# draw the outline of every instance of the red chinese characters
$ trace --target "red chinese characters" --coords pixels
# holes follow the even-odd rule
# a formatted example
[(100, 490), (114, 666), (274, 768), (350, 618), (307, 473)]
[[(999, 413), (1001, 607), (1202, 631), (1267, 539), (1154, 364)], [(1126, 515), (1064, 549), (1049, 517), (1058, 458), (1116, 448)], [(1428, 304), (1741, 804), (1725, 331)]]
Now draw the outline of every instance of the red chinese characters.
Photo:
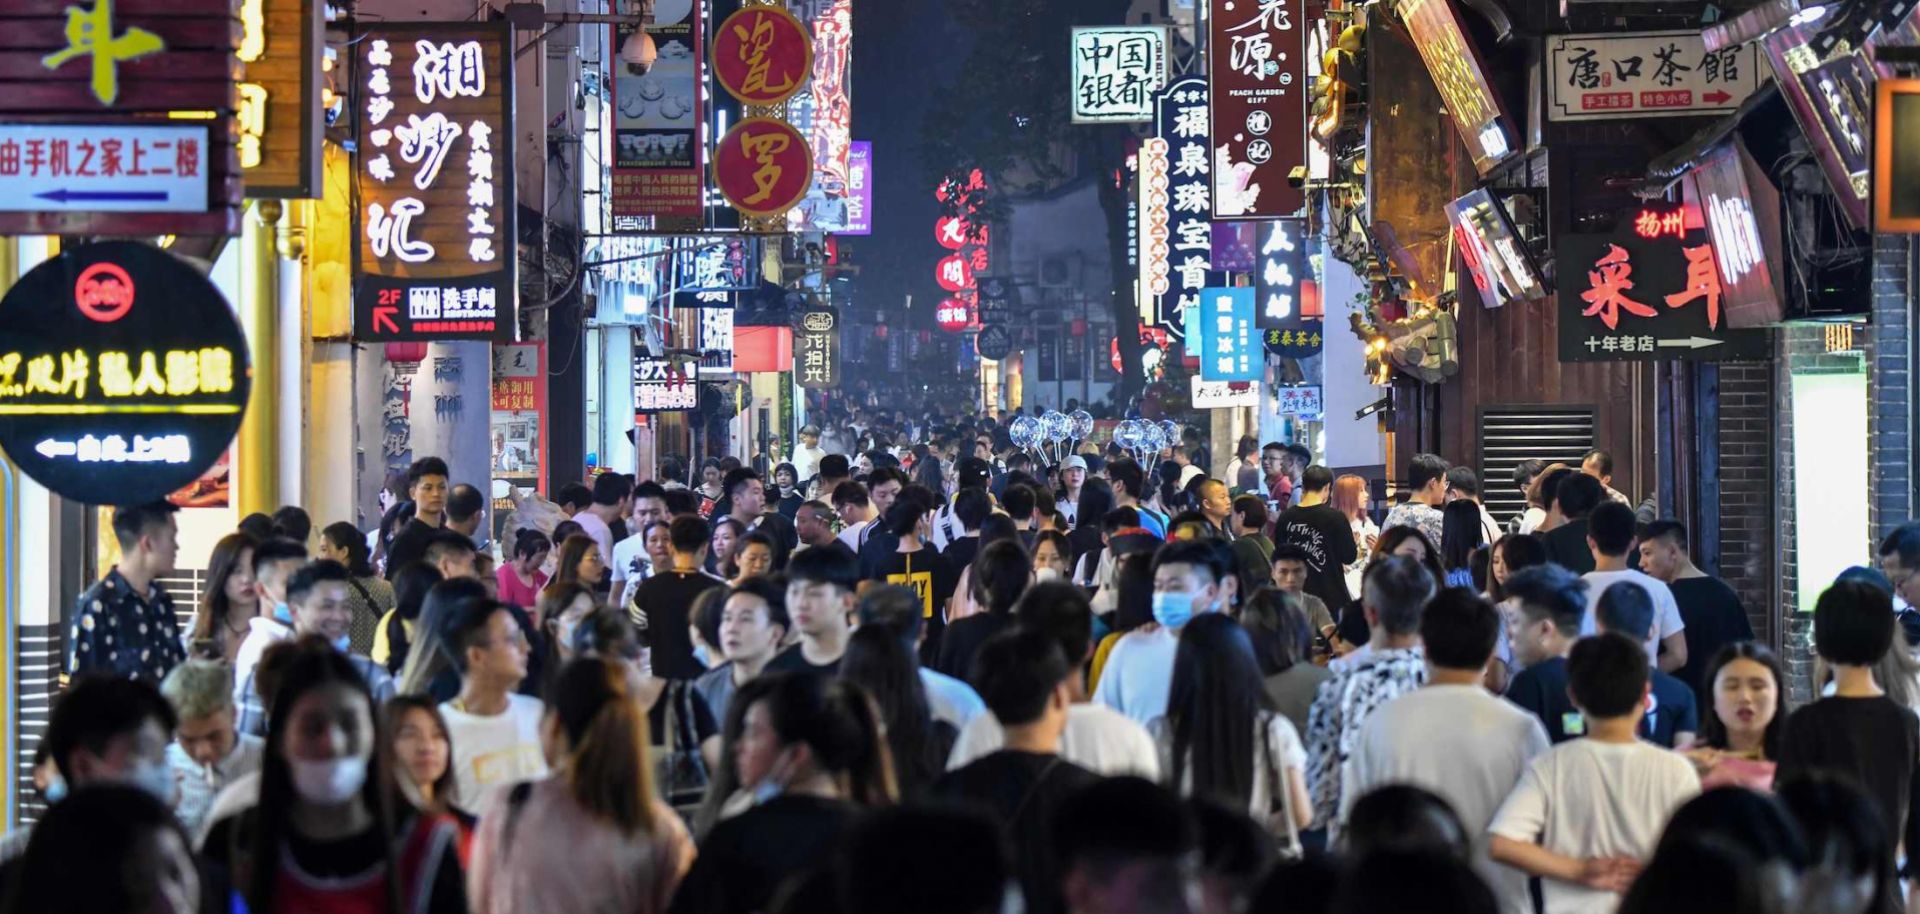
[(1706, 298), (1709, 329), (1718, 329), (1722, 288), (1711, 245), (1700, 245), (1681, 249), (1687, 260), (1686, 288), (1681, 292), (1665, 296), (1665, 302), (1671, 308), (1679, 308), (1699, 298)]
[(1582, 313), (1586, 316), (1598, 316), (1609, 329), (1618, 329), (1619, 311), (1623, 308), (1632, 314), (1643, 317), (1654, 317), (1658, 312), (1651, 307), (1628, 297), (1626, 293), (1635, 287), (1631, 277), (1632, 268), (1627, 250), (1609, 243), (1607, 251), (1588, 273), (1590, 288), (1579, 296), (1589, 305)]
[(730, 131), (717, 148), (714, 165), (715, 181), (724, 196), (738, 211), (751, 216), (770, 216), (784, 213), (803, 199), (812, 181), (811, 152), (804, 138), (789, 123), (769, 118), (745, 118)]
[(723, 22), (713, 38), (713, 61), (715, 77), (726, 91), (747, 105), (768, 106), (780, 104), (798, 92), (809, 78), (813, 65), (812, 39), (807, 28), (782, 6), (751, 6), (734, 13)]

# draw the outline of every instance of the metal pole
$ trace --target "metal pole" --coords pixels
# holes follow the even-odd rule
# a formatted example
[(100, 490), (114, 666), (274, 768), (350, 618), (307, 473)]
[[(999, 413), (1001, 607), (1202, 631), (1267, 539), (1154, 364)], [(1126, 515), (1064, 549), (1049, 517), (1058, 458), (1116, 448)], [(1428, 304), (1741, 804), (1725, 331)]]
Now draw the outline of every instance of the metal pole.
[(275, 226), (282, 214), (282, 205), (276, 200), (255, 201), (254, 212), (243, 221), (242, 298), (241, 306), (252, 363), (252, 380), (247, 409), (235, 444), (236, 506), (241, 517), (255, 512), (272, 513), (279, 505), (280, 330), (278, 322), (279, 265)]

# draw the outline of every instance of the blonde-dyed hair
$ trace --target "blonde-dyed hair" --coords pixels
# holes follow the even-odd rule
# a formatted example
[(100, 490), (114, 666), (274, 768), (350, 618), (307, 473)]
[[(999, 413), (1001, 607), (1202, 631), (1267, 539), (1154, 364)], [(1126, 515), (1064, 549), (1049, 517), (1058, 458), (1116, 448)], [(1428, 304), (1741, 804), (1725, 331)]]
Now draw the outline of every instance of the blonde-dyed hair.
[(1357, 475), (1347, 474), (1339, 477), (1334, 481), (1329, 501), (1334, 508), (1350, 518), (1356, 516), (1365, 506), (1367, 499), (1367, 484), (1365, 479)]
[(166, 676), (161, 686), (161, 692), (181, 720), (198, 720), (232, 708), (233, 671), (223, 662), (208, 660), (191, 660), (179, 665)]

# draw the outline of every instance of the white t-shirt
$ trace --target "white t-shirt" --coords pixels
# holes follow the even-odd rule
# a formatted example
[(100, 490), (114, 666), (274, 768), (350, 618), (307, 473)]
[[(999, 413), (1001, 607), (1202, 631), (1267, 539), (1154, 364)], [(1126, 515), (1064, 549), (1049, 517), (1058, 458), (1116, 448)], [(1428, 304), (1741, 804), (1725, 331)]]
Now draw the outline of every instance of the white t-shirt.
[(1126, 634), (1114, 646), (1100, 677), (1093, 700), (1124, 715), (1143, 727), (1165, 714), (1178, 644), (1177, 636), (1163, 627), (1150, 632), (1137, 631)]
[(1506, 914), (1528, 914), (1532, 910), (1524, 872), (1491, 862), (1487, 854), (1487, 829), (1497, 809), (1510, 794), (1531, 761), (1550, 747), (1549, 739), (1537, 717), (1477, 685), (1430, 685), (1386, 702), (1365, 720), (1343, 771), (1343, 823), (1356, 799), (1371, 789), (1400, 782), (1426, 788), (1449, 802), (1474, 840), (1475, 861)]
[[(1673, 811), (1700, 792), (1699, 777), (1685, 757), (1646, 742), (1608, 743), (1582, 738), (1558, 744), (1531, 762), (1512, 793), (1493, 817), (1489, 832), (1512, 840), (1537, 844), (1554, 853), (1574, 858), (1621, 857), (1648, 860)], [(1611, 914), (1621, 901), (1620, 895), (1550, 879), (1542, 881), (1545, 914)]]
[(875, 521), (862, 521), (845, 527), (837, 534), (837, 538), (857, 555), (864, 542), (867, 529), (873, 525)]
[(962, 680), (922, 667), (919, 671), (931, 715), (934, 719), (946, 722), (958, 729), (964, 729), (975, 718), (986, 714), (984, 702), (973, 688)]
[[(1105, 777), (1134, 775), (1157, 782), (1160, 776), (1158, 750), (1154, 739), (1144, 727), (1125, 716), (1101, 705), (1087, 703), (1070, 705), (1059, 751), (1062, 758)], [(955, 770), (1004, 747), (1004, 729), (990, 712), (983, 712), (962, 728), (947, 763), (948, 771)]]
[(612, 564), (612, 534), (609, 525), (590, 510), (581, 511), (570, 519), (581, 525), (585, 533), (594, 540), (604, 563)]
[(633, 591), (649, 576), (651, 569), (651, 558), (645, 550), (644, 532), (637, 532), (614, 545), (612, 562), (609, 567), (616, 607), (626, 607), (630, 601)]
[[(1273, 788), (1277, 780), (1269, 769), (1268, 758), (1274, 760), (1304, 787), (1307, 760), (1306, 751), (1297, 730), (1285, 716), (1276, 713), (1267, 715), (1266, 746), (1254, 748), (1253, 783), (1249, 798), (1249, 814), (1264, 825), (1275, 806)], [(1161, 717), (1148, 727), (1148, 731), (1154, 738), (1159, 751), (1161, 768), (1170, 776), (1174, 770), (1172, 729), (1166, 717)], [(1192, 772), (1190, 768), (1182, 773), (1181, 793), (1190, 795), (1192, 791)]]
[(546, 775), (548, 768), (543, 752), (540, 729), (544, 706), (539, 699), (510, 693), (506, 712), (484, 718), (457, 709), (456, 702), (443, 703), (440, 708), (447, 722), (452, 749), (451, 764), (456, 778), (457, 796), (452, 804), (474, 815), (483, 808), (489, 788)]
[(1683, 630), (1684, 624), (1671, 590), (1664, 582), (1636, 570), (1628, 569), (1610, 572), (1594, 571), (1581, 576), (1588, 583), (1587, 600), (1587, 612), (1582, 622), (1581, 635), (1590, 635), (1596, 631), (1596, 617), (1599, 600), (1604, 591), (1616, 583), (1630, 581), (1638, 584), (1648, 591), (1654, 604), (1656, 634), (1644, 643), (1650, 664), (1657, 665), (1658, 646), (1660, 641)]

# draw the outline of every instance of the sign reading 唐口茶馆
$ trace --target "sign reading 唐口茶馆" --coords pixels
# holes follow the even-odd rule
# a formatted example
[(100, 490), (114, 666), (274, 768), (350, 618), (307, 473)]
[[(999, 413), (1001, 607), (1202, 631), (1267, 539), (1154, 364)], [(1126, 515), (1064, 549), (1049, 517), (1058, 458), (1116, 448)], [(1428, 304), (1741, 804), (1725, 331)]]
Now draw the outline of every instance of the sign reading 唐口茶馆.
[(354, 336), (361, 341), (512, 340), (514, 333), (516, 247), (509, 25), (494, 23), (383, 23), (360, 28), (351, 46), (357, 86), (355, 181)]
[(1546, 109), (1550, 120), (1575, 120), (1714, 115), (1734, 111), (1763, 81), (1766, 74), (1757, 44), (1750, 43), (1709, 51), (1699, 31), (1647, 32), (1553, 35), (1546, 37), (1548, 99)]
[(180, 258), (145, 244), (124, 241), (79, 245), (28, 271), (0, 300), (0, 449), (31, 478), (63, 497), (90, 504), (132, 504), (160, 499), (197, 479), (220, 458), (240, 426), (250, 386), (250, 363), (244, 335), (229, 304), (205, 275)]

